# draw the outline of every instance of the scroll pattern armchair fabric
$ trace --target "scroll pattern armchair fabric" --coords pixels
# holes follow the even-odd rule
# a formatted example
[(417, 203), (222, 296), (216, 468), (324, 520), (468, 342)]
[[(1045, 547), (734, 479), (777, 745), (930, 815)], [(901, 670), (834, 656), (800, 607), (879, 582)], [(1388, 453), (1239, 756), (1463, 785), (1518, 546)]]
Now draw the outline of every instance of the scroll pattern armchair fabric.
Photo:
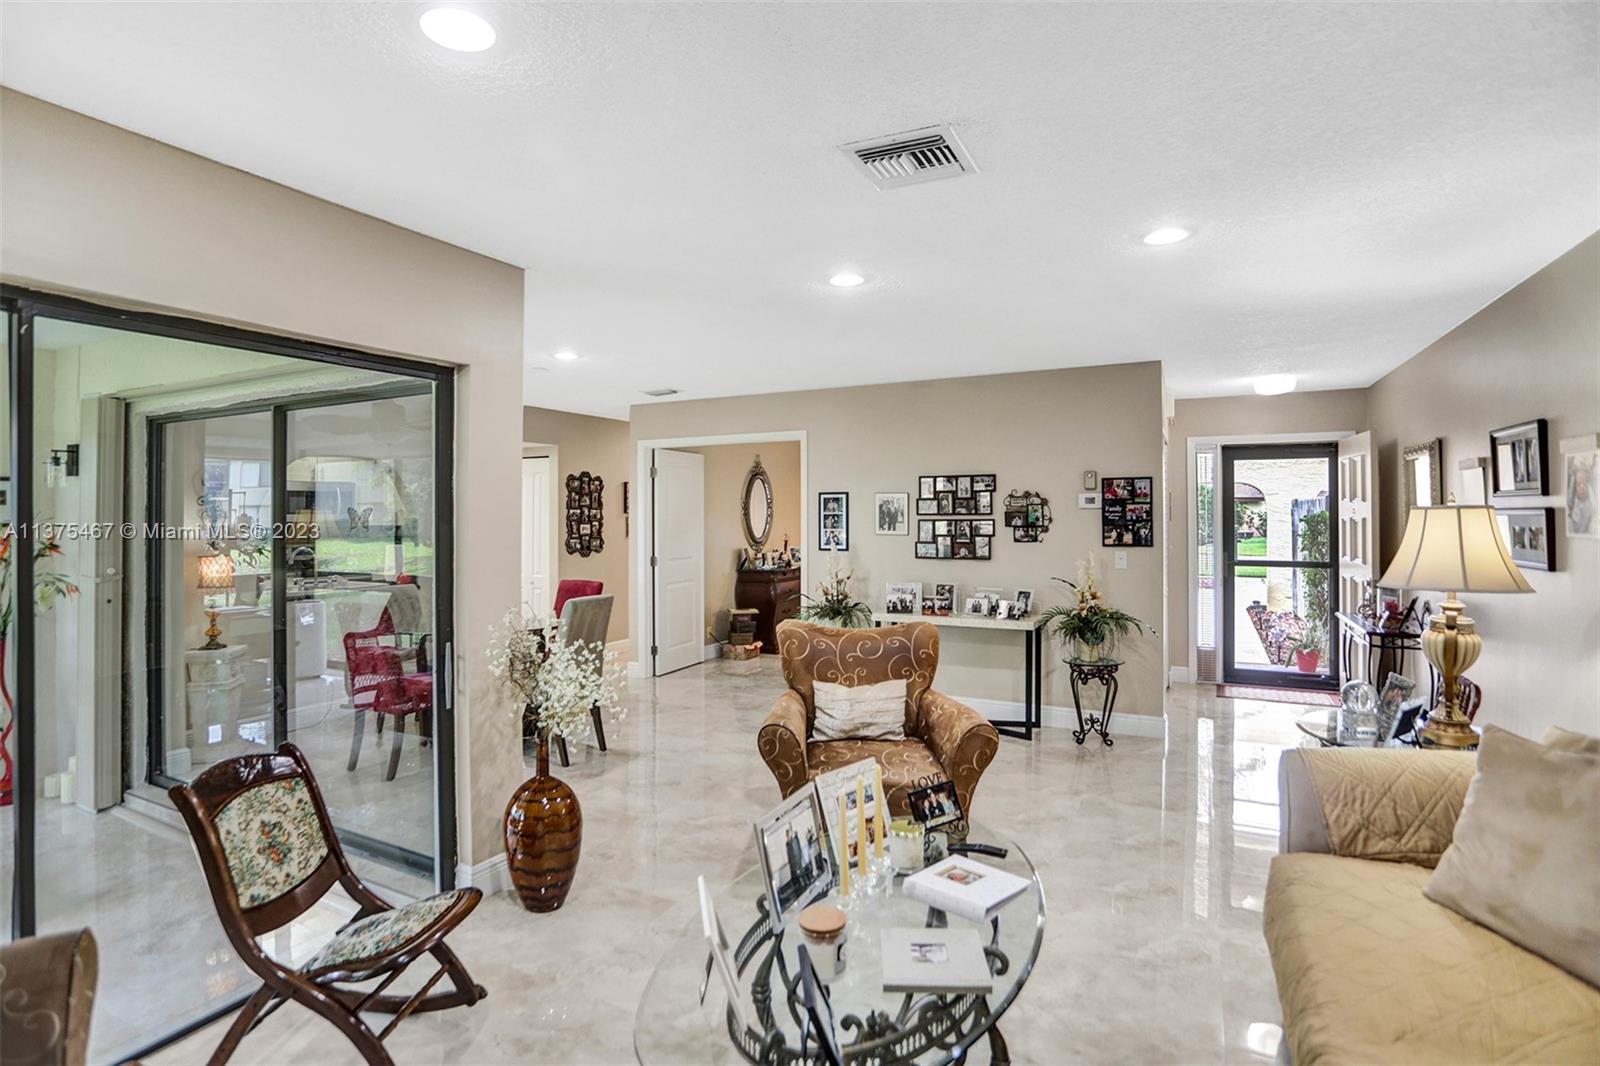
[[(792, 620), (781, 623), (777, 632), (782, 669), (789, 688), (777, 700), (758, 734), (758, 748), (785, 797), (795, 792), (818, 774), (870, 756), (881, 764), (891, 811), (899, 816), (909, 813), (908, 794), (929, 776), (954, 781), (963, 811), (969, 814), (977, 783), (998, 749), (999, 737), (993, 726), (977, 712), (931, 688), (940, 650), (937, 627), (922, 622), (865, 630), (829, 628)], [(818, 681), (855, 685), (872, 684), (889, 680), (907, 680), (905, 741), (853, 740), (818, 741), (812, 738), (815, 719), (814, 686)]]

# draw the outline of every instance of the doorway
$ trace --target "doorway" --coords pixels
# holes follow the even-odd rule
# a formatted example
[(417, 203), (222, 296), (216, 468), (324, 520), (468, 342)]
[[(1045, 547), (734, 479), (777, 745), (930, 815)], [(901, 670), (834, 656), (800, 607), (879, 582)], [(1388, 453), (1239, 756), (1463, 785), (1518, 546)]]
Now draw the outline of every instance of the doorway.
[(1223, 446), (1220, 451), (1221, 522), (1215, 538), (1221, 546), (1223, 680), (1227, 683), (1286, 688), (1331, 689), (1338, 687), (1337, 641), (1333, 639), (1339, 595), (1337, 569), (1339, 533), (1335, 443)]
[[(557, 488), (554, 474), (558, 467), (553, 448), (547, 453), (524, 455), (522, 462), (521, 578), (522, 582), (519, 602), (537, 617), (549, 613), (554, 602), (558, 568), (558, 538), (554, 535), (553, 520)], [(526, 452), (534, 446), (525, 446)]]

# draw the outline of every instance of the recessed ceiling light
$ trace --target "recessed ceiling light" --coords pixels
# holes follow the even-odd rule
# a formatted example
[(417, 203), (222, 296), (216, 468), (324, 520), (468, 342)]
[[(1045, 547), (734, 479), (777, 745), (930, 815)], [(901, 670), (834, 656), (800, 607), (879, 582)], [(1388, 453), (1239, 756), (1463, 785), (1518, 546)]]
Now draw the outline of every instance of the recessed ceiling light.
[(463, 52), (478, 52), (490, 48), (496, 41), (496, 32), (489, 22), (472, 12), (453, 7), (437, 7), (424, 12), (419, 19), (421, 29), (430, 40), (446, 48)]
[(576, 361), (579, 357), (577, 353), (569, 349), (564, 349), (554, 353), (552, 357), (557, 360), (565, 362)]
[(1191, 235), (1190, 231), (1179, 227), (1165, 227), (1150, 232), (1143, 239), (1144, 244), (1156, 246), (1172, 244), (1185, 240)]
[(829, 280), (829, 284), (835, 287), (846, 288), (856, 287), (864, 283), (865, 279), (860, 273), (845, 271), (833, 275)]
[(1294, 390), (1297, 383), (1297, 376), (1290, 374), (1276, 374), (1259, 377), (1253, 383), (1253, 388), (1256, 394), (1266, 396), (1285, 394)]

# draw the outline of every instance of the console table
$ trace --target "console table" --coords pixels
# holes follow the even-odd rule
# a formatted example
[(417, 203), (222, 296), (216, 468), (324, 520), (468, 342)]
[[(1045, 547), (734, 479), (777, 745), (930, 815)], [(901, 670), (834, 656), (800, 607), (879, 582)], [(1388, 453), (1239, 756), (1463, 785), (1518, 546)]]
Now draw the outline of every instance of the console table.
[(985, 616), (956, 614), (942, 615), (900, 614), (874, 611), (872, 618), (875, 627), (916, 622), (926, 622), (944, 629), (973, 629), (1007, 631), (1021, 634), (1024, 647), (1024, 715), (1022, 719), (989, 719), (1001, 735), (1032, 741), (1034, 731), (1042, 727), (1043, 629), (1045, 620), (1042, 614), (1030, 615), (1020, 619), (998, 619)]
[[(1411, 628), (1390, 629), (1359, 615), (1340, 611), (1337, 616), (1341, 637), (1341, 684), (1359, 675), (1353, 667), (1356, 647), (1364, 648), (1365, 680), (1379, 688), (1390, 672), (1405, 674), (1409, 652), (1421, 650), (1421, 630)], [(1430, 696), (1427, 707), (1437, 704), (1439, 678), (1430, 666)]]

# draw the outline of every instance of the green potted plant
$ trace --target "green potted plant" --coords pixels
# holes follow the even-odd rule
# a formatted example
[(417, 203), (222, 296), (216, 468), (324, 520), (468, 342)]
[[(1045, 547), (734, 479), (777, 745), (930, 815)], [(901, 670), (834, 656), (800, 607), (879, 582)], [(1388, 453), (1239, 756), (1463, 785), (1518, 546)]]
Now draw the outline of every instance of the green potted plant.
[(804, 621), (844, 628), (864, 628), (872, 625), (871, 610), (866, 603), (856, 600), (850, 591), (849, 586), (854, 571), (839, 572), (836, 560), (828, 577), (819, 584), (817, 596), (800, 595), (800, 605), (797, 617)]
[(1145, 624), (1130, 614), (1106, 604), (1094, 581), (1094, 563), (1092, 555), (1088, 561), (1079, 563), (1079, 582), (1074, 582), (1064, 578), (1054, 578), (1075, 591), (1075, 602), (1069, 605), (1055, 605), (1044, 613), (1046, 624), (1061, 640), (1075, 645), (1075, 656), (1082, 661), (1095, 662), (1114, 648), (1117, 641), (1145, 628)]

